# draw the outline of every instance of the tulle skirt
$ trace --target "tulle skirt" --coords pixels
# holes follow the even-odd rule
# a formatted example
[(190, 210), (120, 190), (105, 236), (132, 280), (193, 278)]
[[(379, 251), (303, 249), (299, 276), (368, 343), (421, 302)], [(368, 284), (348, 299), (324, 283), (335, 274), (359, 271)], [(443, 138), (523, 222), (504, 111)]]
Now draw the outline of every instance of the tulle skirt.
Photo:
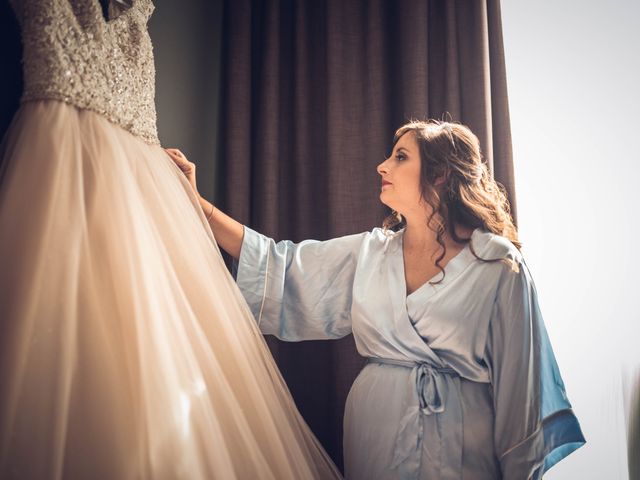
[(201, 209), (185, 178), (161, 147), (149, 145), (95, 113), (52, 100), (23, 103), (2, 143), (4, 166), (0, 180), (0, 478), (33, 479), (337, 479), (340, 474), (300, 416), (244, 300), (226, 268)]

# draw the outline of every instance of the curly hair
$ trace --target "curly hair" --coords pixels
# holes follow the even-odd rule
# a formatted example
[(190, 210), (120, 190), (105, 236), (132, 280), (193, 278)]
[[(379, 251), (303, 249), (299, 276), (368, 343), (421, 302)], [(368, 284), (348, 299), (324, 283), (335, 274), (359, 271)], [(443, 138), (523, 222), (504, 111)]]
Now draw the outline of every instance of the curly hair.
[[(457, 123), (434, 120), (422, 121), (413, 120), (399, 128), (395, 133), (393, 142), (394, 146), (403, 135), (412, 132), (418, 145), (421, 159), (420, 178), (421, 197), (430, 206), (432, 211), (427, 220), (427, 225), (436, 232), (436, 238), (441, 248), (441, 253), (436, 260), (436, 265), (442, 273), (442, 279), (431, 284), (441, 283), (445, 275), (444, 268), (439, 264), (447, 252), (443, 239), (445, 232), (457, 243), (469, 243), (471, 238), (462, 238), (457, 235), (455, 227), (481, 228), (507, 238), (520, 250), (522, 245), (518, 239), (518, 233), (511, 216), (510, 207), (505, 188), (493, 179), (482, 157), (479, 140), (468, 127)], [(404, 226), (404, 220), (395, 210), (383, 222), (384, 230), (396, 231)], [(478, 256), (470, 243), (470, 250), (476, 258), (485, 262), (505, 261), (505, 259), (484, 259)], [(444, 178), (444, 182), (436, 187), (436, 180)]]

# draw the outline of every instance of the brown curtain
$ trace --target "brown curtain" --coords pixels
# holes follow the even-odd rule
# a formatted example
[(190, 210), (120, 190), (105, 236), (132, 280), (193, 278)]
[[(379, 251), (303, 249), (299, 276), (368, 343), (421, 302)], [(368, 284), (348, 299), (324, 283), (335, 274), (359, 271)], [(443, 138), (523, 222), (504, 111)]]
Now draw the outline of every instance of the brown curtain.
[[(409, 118), (449, 118), (467, 125), (479, 136), (484, 155), (495, 176), (508, 190), (515, 213), (512, 156), (499, 0), (474, 1), (378, 0), (276, 1), (231, 0), (223, 4), (222, 89), (218, 204), (239, 221), (275, 239), (325, 239), (372, 229), (380, 224), (386, 212), (379, 200), (379, 178), (374, 167), (389, 153), (394, 130)], [(351, 336), (338, 341), (285, 343), (271, 337), (267, 340), (302, 413), (337, 465), (342, 465), (342, 420), (347, 391), (363, 364)]]

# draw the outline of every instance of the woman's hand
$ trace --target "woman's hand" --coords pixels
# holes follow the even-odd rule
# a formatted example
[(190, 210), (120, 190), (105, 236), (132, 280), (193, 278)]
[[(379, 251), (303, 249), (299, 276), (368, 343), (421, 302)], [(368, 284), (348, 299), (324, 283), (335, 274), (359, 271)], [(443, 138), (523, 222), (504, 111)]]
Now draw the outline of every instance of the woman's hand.
[(184, 154), (177, 149), (172, 148), (164, 149), (170, 157), (183, 173), (186, 177), (197, 197), (216, 240), (221, 247), (234, 258), (238, 259), (240, 255), (244, 233), (244, 226), (232, 218), (223, 213), (199, 194), (196, 183), (196, 165), (188, 160)]
[(173, 148), (166, 148), (165, 150), (173, 161), (180, 169), (186, 177), (190, 184), (196, 196), (200, 197), (197, 187), (196, 180), (196, 165), (188, 160), (184, 154), (180, 150)]

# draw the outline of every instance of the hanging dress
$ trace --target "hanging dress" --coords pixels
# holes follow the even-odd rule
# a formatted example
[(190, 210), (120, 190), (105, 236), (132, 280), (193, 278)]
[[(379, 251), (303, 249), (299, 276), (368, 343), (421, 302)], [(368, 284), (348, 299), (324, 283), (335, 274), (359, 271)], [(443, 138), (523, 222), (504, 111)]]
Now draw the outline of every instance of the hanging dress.
[(11, 0), (22, 29), (25, 90), (20, 107), (2, 143), (3, 168), (0, 181), (0, 479), (168, 479), (339, 479), (339, 472), (301, 418), (245, 302), (227, 270), (197, 200), (186, 179), (160, 145), (156, 129), (153, 53), (146, 23), (154, 7), (150, 0), (134, 0), (129, 8), (113, 0), (106, 20), (98, 0)]

